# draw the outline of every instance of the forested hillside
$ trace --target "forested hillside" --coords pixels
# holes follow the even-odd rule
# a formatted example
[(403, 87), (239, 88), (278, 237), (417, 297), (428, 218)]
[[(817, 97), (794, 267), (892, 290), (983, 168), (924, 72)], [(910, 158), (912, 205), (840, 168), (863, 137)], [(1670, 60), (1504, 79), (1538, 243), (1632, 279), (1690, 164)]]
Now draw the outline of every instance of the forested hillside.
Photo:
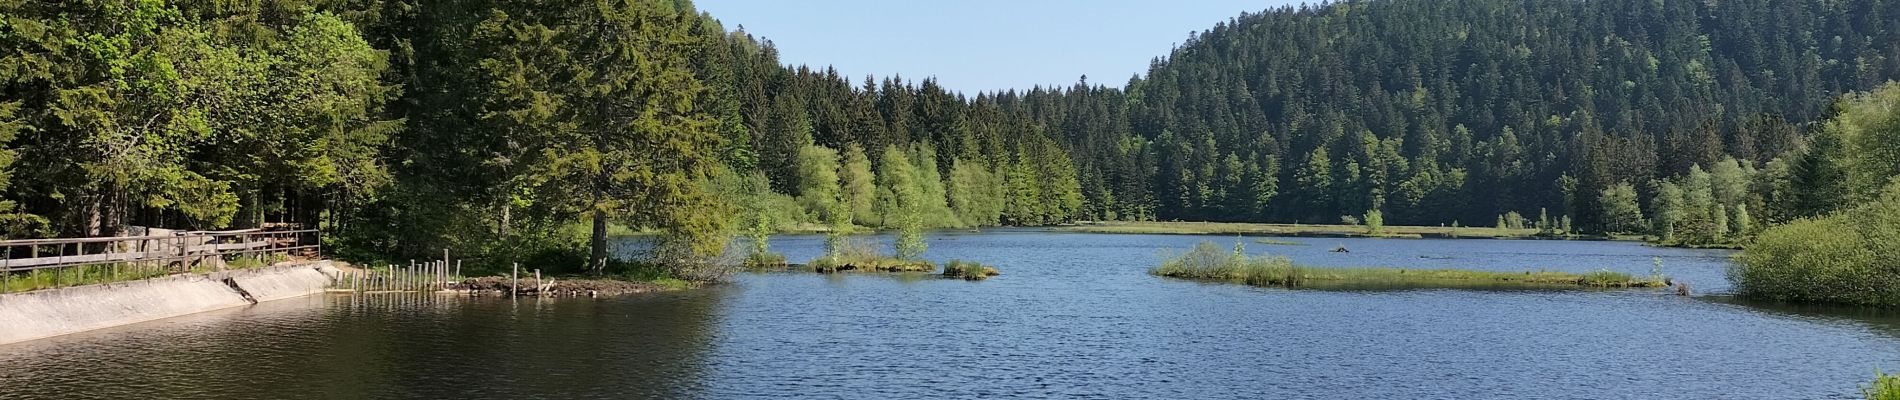
[(1750, 233), (1750, 221), (1778, 222), (1835, 208), (1825, 189), (1841, 175), (1814, 133), (1837, 96), (1900, 77), (1900, 7), (1883, 0), (1447, 0), (1354, 1), (1245, 14), (1190, 37), (1142, 75), (1108, 85), (1084, 76), (1074, 86), (965, 94), (926, 80), (842, 76), (831, 68), (782, 65), (773, 44), (697, 11), (689, 1), (341, 0), (60, 1), (0, 0), (0, 137), (4, 142), (0, 231), (11, 238), (112, 234), (125, 225), (207, 229), (293, 222), (326, 226), (336, 247), (368, 258), (431, 254), (445, 247), (489, 255), (575, 248), (568, 227), (591, 218), (593, 259), (605, 258), (608, 221), (657, 230), (689, 253), (716, 253), (733, 233), (774, 231), (796, 224), (907, 229), (1125, 219), (1329, 222), (1378, 209), (1394, 224), (1522, 224), (1503, 215), (1546, 213), (1571, 219), (1581, 232), (1694, 233), (1696, 242), (1721, 242)]
[[(1824, 115), (1836, 95), (1851, 90), (1863, 90), (1896, 76), (1895, 39), (1900, 10), (1884, 1), (1459, 1), (1353, 1), (1309, 9), (1284, 9), (1246, 15), (1193, 37), (1129, 86), (1131, 132), (1155, 143), (1157, 175), (1151, 187), (1163, 218), (1205, 219), (1228, 218), (1320, 221), (1357, 210), (1384, 209), (1390, 220), (1403, 224), (1488, 223), (1499, 213), (1545, 209), (1574, 216), (1583, 231), (1605, 230), (1598, 193), (1617, 184), (1631, 184), (1647, 199), (1656, 192), (1650, 180), (1686, 174), (1697, 164), (1706, 170), (1727, 155), (1757, 166), (1804, 147), (1802, 124)], [(1247, 165), (1278, 165), (1279, 192), (1263, 203), (1251, 189)]]

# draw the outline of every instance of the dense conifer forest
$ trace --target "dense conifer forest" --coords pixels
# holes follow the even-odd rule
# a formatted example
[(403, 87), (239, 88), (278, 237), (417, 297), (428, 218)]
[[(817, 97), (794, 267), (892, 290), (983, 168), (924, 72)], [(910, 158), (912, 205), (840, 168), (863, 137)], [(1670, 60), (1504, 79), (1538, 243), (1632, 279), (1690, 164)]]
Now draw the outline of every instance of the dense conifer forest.
[(845, 76), (830, 67), (783, 64), (773, 43), (699, 11), (687, 0), (549, 1), (483, 0), (0, 0), (0, 234), (12, 238), (117, 234), (125, 225), (210, 230), (288, 222), (326, 227), (334, 249), (367, 258), (436, 254), (443, 248), (488, 255), (546, 254), (603, 261), (612, 224), (658, 231), (663, 252), (718, 254), (731, 236), (802, 228), (897, 228), (910, 241), (920, 229), (1110, 220), (1188, 220), (1325, 223), (1374, 212), (1392, 225), (1523, 225), (1529, 214), (1566, 233), (1635, 233), (1682, 245), (1740, 241), (1765, 226), (1823, 214), (1875, 196), (1891, 174), (1894, 154), (1879, 152), (1892, 94), (1863, 94), (1900, 74), (1900, 4), (1882, 0), (1369, 0), (1279, 8), (1244, 14), (1192, 35), (1135, 77), (1079, 77), (1072, 85), (965, 94), (926, 78)]

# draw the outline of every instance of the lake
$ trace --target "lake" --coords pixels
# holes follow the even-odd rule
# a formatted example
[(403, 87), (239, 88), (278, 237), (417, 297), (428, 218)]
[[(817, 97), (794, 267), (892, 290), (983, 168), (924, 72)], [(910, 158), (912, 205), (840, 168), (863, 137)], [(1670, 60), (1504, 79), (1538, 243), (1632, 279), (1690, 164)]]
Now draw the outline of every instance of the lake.
[[(872, 398), (1712, 398), (1735, 399), (1854, 398), (1876, 370), (1900, 371), (1900, 318), (1872, 311), (1749, 305), (1726, 299), (1727, 251), (1649, 248), (1629, 242), (1287, 238), (1310, 246), (1247, 245), (1248, 252), (1288, 255), (1301, 264), (1591, 272), (1603, 268), (1647, 276), (1658, 258), (1664, 273), (1692, 284), (1699, 295), (1681, 298), (1658, 290), (1294, 290), (1172, 280), (1145, 274), (1169, 251), (1184, 251), (1204, 239), (1231, 247), (1232, 236), (1068, 234), (1026, 229), (932, 234), (926, 255), (934, 260), (969, 259), (997, 265), (1004, 275), (976, 283), (922, 275), (745, 273), (715, 288), (604, 299), (511, 299), (424, 295), (314, 296), (0, 347), (0, 398), (734, 398), (767, 397)], [(822, 236), (784, 236), (771, 244), (796, 262), (821, 254)], [(1351, 253), (1327, 252), (1343, 244)]]

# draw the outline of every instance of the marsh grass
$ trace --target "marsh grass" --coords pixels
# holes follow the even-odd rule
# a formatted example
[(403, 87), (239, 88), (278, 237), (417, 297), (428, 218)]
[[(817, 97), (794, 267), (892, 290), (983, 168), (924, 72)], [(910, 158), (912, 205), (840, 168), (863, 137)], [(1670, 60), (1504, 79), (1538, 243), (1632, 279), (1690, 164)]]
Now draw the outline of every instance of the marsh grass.
[(1314, 287), (1370, 285), (1454, 288), (1476, 286), (1507, 287), (1556, 287), (1641, 288), (1666, 286), (1665, 279), (1656, 276), (1640, 278), (1619, 272), (1604, 270), (1580, 274), (1555, 271), (1531, 271), (1513, 272), (1452, 269), (1352, 268), (1315, 268), (1296, 265), (1286, 257), (1268, 256), (1248, 256), (1240, 246), (1228, 251), (1210, 242), (1204, 241), (1188, 252), (1172, 257), (1150, 272), (1154, 275), (1185, 279), (1227, 281), (1259, 286)]
[(1056, 228), (1057, 231), (1087, 233), (1135, 234), (1211, 234), (1232, 235), (1236, 234), (1282, 236), (1313, 237), (1444, 238), (1533, 238), (1538, 233), (1536, 229), (1503, 229), (1488, 227), (1393, 226), (1385, 224), (1377, 234), (1369, 233), (1364, 226), (1344, 225), (1183, 222), (1112, 222)]
[(234, 256), (226, 259), (224, 264), (226, 269), (250, 269), (266, 267), (289, 260), (290, 258), (281, 254), (267, 254), (256, 256)]
[(987, 279), (992, 276), (1000, 275), (1000, 273), (996, 268), (976, 262), (959, 260), (952, 260), (944, 264), (943, 276), (975, 281)]
[(1860, 388), (1866, 400), (1900, 400), (1900, 375), (1891, 375), (1876, 371), (1876, 378), (1870, 385)]
[(743, 266), (750, 269), (768, 269), (785, 268), (787, 265), (787, 258), (782, 254), (768, 251), (766, 252), (754, 252), (747, 255), (743, 262)]

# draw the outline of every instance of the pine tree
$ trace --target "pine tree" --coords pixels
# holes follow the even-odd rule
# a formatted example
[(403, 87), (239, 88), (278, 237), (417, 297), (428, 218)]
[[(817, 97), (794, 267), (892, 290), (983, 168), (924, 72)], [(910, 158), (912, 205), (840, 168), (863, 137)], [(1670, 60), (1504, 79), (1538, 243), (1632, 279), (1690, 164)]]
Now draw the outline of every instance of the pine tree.
[(1332, 198), (1328, 195), (1332, 190), (1333, 180), (1330, 173), (1332, 166), (1326, 149), (1322, 146), (1309, 154), (1306, 161), (1295, 173), (1295, 182), (1303, 195), (1303, 206), (1306, 211), (1304, 215), (1313, 216), (1324, 215), (1332, 211)]

